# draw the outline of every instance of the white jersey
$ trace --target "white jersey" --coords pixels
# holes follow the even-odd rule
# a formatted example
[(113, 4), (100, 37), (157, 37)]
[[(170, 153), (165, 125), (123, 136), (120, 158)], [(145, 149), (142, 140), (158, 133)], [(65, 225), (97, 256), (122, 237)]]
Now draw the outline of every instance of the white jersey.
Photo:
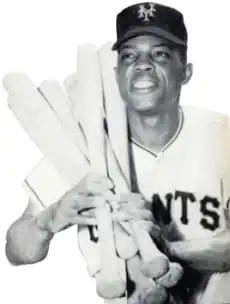
[[(181, 113), (181, 123), (175, 136), (158, 155), (134, 141), (131, 144), (131, 150), (133, 167), (132, 178), (135, 190), (140, 192), (151, 205), (155, 218), (162, 227), (166, 237), (170, 240), (183, 240), (203, 238), (214, 235), (227, 228), (229, 223), (228, 214), (228, 206), (230, 194), (230, 144), (229, 121), (228, 117), (220, 114), (192, 107), (183, 107)], [(203, 276), (200, 280), (193, 295), (184, 302), (195, 304), (208, 304), (220, 298), (219, 290), (226, 304), (226, 299), (230, 301), (230, 296), (226, 287), (230, 282), (230, 273)]]
[(182, 107), (181, 123), (177, 133), (169, 144), (158, 155), (148, 150), (136, 142), (132, 141), (131, 147), (134, 171), (133, 169), (132, 175), (136, 181), (137, 190), (151, 203), (155, 218), (166, 226), (170, 224), (171, 220), (175, 221), (177, 227), (182, 235), (180, 237), (186, 239), (192, 239), (206, 237), (226, 228), (225, 210), (230, 194), (230, 153), (228, 136), (230, 140), (228, 118), (223, 115), (196, 108)]
[[(155, 217), (169, 240), (206, 238), (226, 229), (229, 222), (228, 217), (228, 208), (230, 193), (230, 143), (229, 120), (227, 116), (206, 110), (190, 107), (182, 107), (180, 125), (176, 134), (172, 139), (158, 155), (142, 146), (138, 143), (131, 140), (130, 146), (131, 172), (133, 191), (140, 192), (151, 205)], [(47, 161), (43, 161), (39, 167), (34, 169), (31, 175), (28, 179), (33, 201), (27, 209), (36, 213), (56, 200), (59, 192), (69, 188), (67, 184), (50, 163), (47, 167)], [(199, 300), (204, 290), (203, 286), (196, 294), (196, 301), (191, 303), (207, 304), (218, 286), (223, 286), (223, 282), (230, 282), (230, 273), (221, 275), (215, 274), (208, 278), (205, 297), (209, 299), (205, 302)], [(83, 237), (88, 238), (88, 243), (94, 243), (97, 239), (97, 232), (87, 230)], [(42, 174), (43, 163), (46, 174)]]

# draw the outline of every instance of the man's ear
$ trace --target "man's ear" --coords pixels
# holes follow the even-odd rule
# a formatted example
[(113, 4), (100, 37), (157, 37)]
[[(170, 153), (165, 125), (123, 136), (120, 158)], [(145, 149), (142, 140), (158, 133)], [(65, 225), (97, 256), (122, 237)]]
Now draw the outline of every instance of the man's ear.
[(183, 71), (183, 75), (184, 73), (183, 78), (182, 85), (187, 84), (190, 80), (192, 78), (193, 72), (193, 64), (191, 63), (187, 63), (184, 68)]

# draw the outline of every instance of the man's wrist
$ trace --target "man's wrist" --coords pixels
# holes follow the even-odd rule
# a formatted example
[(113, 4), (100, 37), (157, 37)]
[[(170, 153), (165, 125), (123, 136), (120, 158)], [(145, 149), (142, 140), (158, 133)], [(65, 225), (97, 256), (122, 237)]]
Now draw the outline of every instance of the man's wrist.
[(40, 232), (46, 235), (46, 239), (49, 240), (51, 240), (53, 237), (55, 233), (52, 230), (50, 226), (50, 220), (48, 214), (47, 209), (41, 212), (35, 219), (35, 224), (37, 228), (38, 228)]

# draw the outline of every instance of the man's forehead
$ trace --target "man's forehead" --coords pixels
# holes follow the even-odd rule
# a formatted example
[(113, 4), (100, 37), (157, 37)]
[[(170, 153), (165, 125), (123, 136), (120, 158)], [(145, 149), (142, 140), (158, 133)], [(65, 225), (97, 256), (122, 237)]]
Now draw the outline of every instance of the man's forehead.
[(133, 49), (141, 47), (142, 49), (143, 47), (150, 48), (148, 47), (152, 48), (161, 46), (165, 46), (169, 47), (172, 46), (172, 43), (166, 40), (155, 35), (143, 35), (141, 36), (135, 37), (130, 39), (122, 44), (119, 50), (120, 51), (124, 49)]

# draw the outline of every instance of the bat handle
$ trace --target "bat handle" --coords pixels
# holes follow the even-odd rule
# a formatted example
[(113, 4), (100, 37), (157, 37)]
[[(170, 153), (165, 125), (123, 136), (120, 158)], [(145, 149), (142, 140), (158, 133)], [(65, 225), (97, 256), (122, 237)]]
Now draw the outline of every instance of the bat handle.
[(120, 258), (125, 259), (123, 260), (128, 260), (136, 255), (138, 251), (138, 248), (135, 241), (131, 235), (128, 235), (122, 224), (124, 223), (114, 222), (114, 231), (115, 241), (117, 252)]
[[(118, 258), (116, 254), (116, 249), (113, 230), (113, 225), (111, 216), (108, 204), (105, 205), (96, 209), (96, 215), (98, 227), (99, 246), (100, 254), (100, 272), (96, 274), (95, 279), (96, 277), (97, 294), (101, 297), (109, 299), (118, 298), (124, 294), (126, 290), (126, 285), (125, 280), (123, 280), (120, 274), (118, 262)], [(105, 199), (100, 197), (99, 199)]]
[[(138, 250), (138, 248), (132, 236), (132, 231), (128, 223), (126, 223), (115, 220), (114, 223), (114, 233), (115, 241), (117, 252), (120, 258), (126, 260), (130, 259), (131, 258), (137, 254)], [(115, 201), (110, 201), (110, 203), (113, 209), (113, 214), (116, 219), (116, 212), (117, 214), (116, 207), (117, 207)]]
[[(96, 276), (94, 275), (100, 271), (100, 255), (98, 241), (97, 242), (90, 239), (90, 227), (88, 226), (82, 225), (78, 225), (78, 233), (77, 237), (78, 241), (78, 246), (86, 263), (87, 267), (87, 271), (91, 278)], [(95, 229), (95, 227), (91, 227), (91, 229)]]
[(169, 261), (167, 257), (161, 252), (160, 252), (151, 238), (149, 234), (146, 230), (142, 229), (138, 226), (138, 224), (133, 221), (131, 222), (134, 238), (137, 243), (142, 260), (142, 264), (141, 269), (142, 273), (147, 277), (151, 278), (156, 279), (167, 273), (169, 269)]

